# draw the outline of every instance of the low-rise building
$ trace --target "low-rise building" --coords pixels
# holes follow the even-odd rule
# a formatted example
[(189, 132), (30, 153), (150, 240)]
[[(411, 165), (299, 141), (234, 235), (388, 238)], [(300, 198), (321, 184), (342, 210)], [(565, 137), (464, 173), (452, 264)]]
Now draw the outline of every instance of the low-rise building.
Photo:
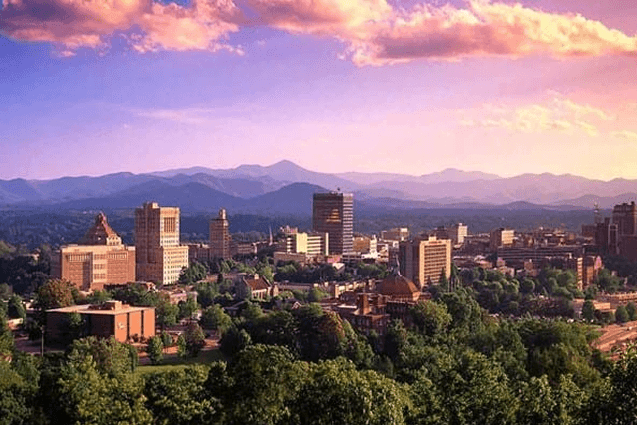
[(76, 313), (80, 315), (83, 325), (82, 334), (88, 336), (95, 336), (105, 338), (114, 337), (117, 341), (125, 342), (135, 338), (149, 338), (155, 335), (155, 307), (136, 307), (124, 304), (119, 301), (111, 301), (98, 305), (78, 305), (55, 309), (46, 311), (46, 340), (52, 342), (63, 341), (68, 325), (69, 314)]

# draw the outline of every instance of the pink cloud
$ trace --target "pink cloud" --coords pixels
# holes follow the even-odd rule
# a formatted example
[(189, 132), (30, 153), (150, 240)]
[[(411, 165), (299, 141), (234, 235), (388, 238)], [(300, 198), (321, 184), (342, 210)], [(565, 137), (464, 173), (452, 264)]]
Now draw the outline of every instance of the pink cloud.
[(79, 47), (96, 48), (106, 45), (110, 37), (117, 31), (128, 33), (128, 38), (133, 48), (141, 52), (160, 49), (179, 50), (205, 49), (216, 50), (222, 46), (221, 39), (230, 32), (238, 30), (238, 26), (230, 21), (240, 13), (230, 0), (195, 0), (187, 7), (174, 4), (165, 5), (149, 0), (3, 0), (3, 8), (0, 12), (0, 32), (12, 38), (23, 41), (52, 42), (61, 47), (61, 56), (71, 56)]
[(438, 7), (423, 3), (408, 10), (394, 8), (384, 0), (237, 0), (243, 10), (230, 0), (193, 0), (186, 6), (173, 3), (164, 4), (153, 0), (3, 0), (3, 8), (0, 12), (0, 33), (18, 40), (58, 43), (64, 56), (82, 47), (97, 48), (106, 44), (115, 32), (123, 33), (136, 51), (143, 52), (162, 50), (207, 50), (232, 49), (226, 42), (227, 35), (245, 26), (265, 25), (295, 34), (307, 34), (337, 38), (346, 44), (346, 52), (338, 57), (349, 58), (358, 65), (381, 65), (411, 61), (416, 59), (457, 60), (472, 56), (500, 56), (517, 57), (541, 54), (562, 58), (588, 56), (635, 54), (637, 50), (637, 38), (576, 14), (550, 13), (521, 5), (485, 0), (467, 0), (464, 9), (448, 5)]
[(398, 14), (390, 21), (368, 24), (363, 37), (351, 38), (349, 52), (355, 63), (362, 65), (380, 65), (408, 61), (420, 58), (455, 60), (463, 57), (492, 55), (516, 57), (538, 54), (547, 54), (555, 57), (592, 56), (619, 54), (635, 54), (637, 50), (637, 38), (628, 36), (620, 31), (608, 28), (600, 22), (587, 19), (579, 15), (549, 13), (532, 9), (518, 4), (512, 5), (481, 0), (468, 0), (466, 9), (460, 9), (449, 6), (437, 7), (421, 5), (408, 12)]
[(259, 14), (257, 21), (286, 31), (297, 33), (307, 33), (331, 36), (343, 36), (370, 21), (374, 21), (388, 17), (392, 12), (391, 6), (384, 0), (246, 0), (246, 5)]

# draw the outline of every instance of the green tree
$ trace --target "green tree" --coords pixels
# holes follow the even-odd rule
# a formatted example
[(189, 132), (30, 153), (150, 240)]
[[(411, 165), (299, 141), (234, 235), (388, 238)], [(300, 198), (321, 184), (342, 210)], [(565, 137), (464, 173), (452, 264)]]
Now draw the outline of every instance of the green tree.
[(422, 301), (410, 308), (410, 312), (413, 322), (422, 334), (428, 336), (435, 336), (445, 331), (451, 322), (451, 317), (447, 311), (446, 305), (432, 301)]
[(57, 417), (52, 419), (66, 423), (84, 423), (97, 425), (118, 423), (139, 424), (152, 424), (152, 416), (145, 406), (145, 397), (143, 393), (143, 381), (136, 375), (128, 373), (113, 377), (105, 373), (100, 372), (91, 355), (86, 356), (71, 352), (67, 362), (61, 369), (56, 385), (57, 401), (61, 410), (66, 416), (67, 420)]
[(182, 284), (191, 285), (202, 280), (206, 278), (207, 274), (207, 269), (203, 264), (196, 262), (192, 262), (189, 267), (183, 269), (180, 275), (179, 279), (179, 283)]
[(196, 313), (199, 308), (199, 306), (192, 295), (188, 295), (187, 300), (179, 302), (178, 307), (178, 319), (191, 318)]
[(222, 307), (216, 304), (205, 309), (202, 313), (200, 324), (203, 328), (207, 329), (211, 329), (217, 331), (219, 335), (223, 335), (232, 325), (232, 320), (230, 316), (224, 311)]
[(163, 356), (163, 350), (164, 346), (162, 342), (161, 337), (157, 336), (154, 336), (149, 339), (146, 349), (150, 362), (155, 365), (161, 363)]
[(192, 357), (196, 357), (205, 345), (205, 335), (201, 327), (196, 323), (189, 323), (184, 333), (184, 338), (186, 346), (186, 351), (188, 355)]
[(187, 357), (188, 353), (187, 351), (186, 342), (184, 334), (181, 334), (177, 339), (177, 352), (179, 356), (179, 357), (183, 358)]
[(219, 342), (220, 346), (220, 351), (225, 355), (229, 357), (234, 357), (242, 350), (251, 345), (252, 341), (249, 333), (244, 329), (240, 329), (235, 326), (231, 326), (223, 335)]
[(10, 298), (8, 304), (8, 308), (7, 313), (9, 318), (20, 318), (24, 320), (26, 319), (26, 310), (23, 302), (21, 297), (17, 294), (13, 294)]
[(629, 318), (630, 321), (637, 320), (637, 307), (633, 302), (629, 302), (626, 306), (626, 310), (628, 314)]
[(301, 380), (306, 376), (303, 365), (293, 363), (293, 357), (286, 348), (277, 346), (253, 345), (240, 352), (235, 359), (229, 366), (229, 374), (232, 378), (232, 385), (221, 396), (229, 414), (228, 423), (241, 424), (280, 424), (289, 423), (291, 418), (289, 405), (293, 404)]
[(594, 320), (595, 316), (595, 308), (594, 304), (592, 300), (585, 300), (582, 307), (582, 311), (581, 313), (583, 318), (588, 321), (590, 322)]
[(100, 373), (115, 377), (122, 376), (134, 371), (138, 364), (138, 359), (136, 351), (133, 346), (119, 342), (112, 337), (107, 339), (91, 336), (84, 338), (75, 340), (69, 348), (69, 358), (77, 359), (90, 357), (97, 371)]
[(629, 315), (625, 306), (624, 305), (620, 305), (616, 308), (615, 315), (615, 319), (617, 323), (624, 323), (628, 321), (629, 321)]
[(295, 400), (291, 405), (294, 424), (306, 424), (327, 425), (339, 423), (353, 425), (375, 425), (394, 424), (399, 425), (405, 423), (403, 412), (410, 402), (404, 389), (395, 382), (373, 371), (357, 371), (354, 364), (342, 358), (311, 364), (309, 375), (304, 381)]
[(177, 305), (171, 304), (169, 300), (165, 298), (161, 298), (155, 306), (156, 310), (156, 321), (163, 331), (167, 327), (174, 326), (177, 322), (179, 312), (179, 308)]
[(153, 424), (164, 425), (170, 425), (174, 424), (193, 425), (205, 423), (215, 423), (212, 419), (219, 409), (220, 405), (207, 396), (205, 385), (208, 375), (207, 367), (199, 365), (194, 365), (186, 368), (154, 373), (146, 376), (145, 381), (144, 393), (147, 399), (146, 405), (153, 414)]

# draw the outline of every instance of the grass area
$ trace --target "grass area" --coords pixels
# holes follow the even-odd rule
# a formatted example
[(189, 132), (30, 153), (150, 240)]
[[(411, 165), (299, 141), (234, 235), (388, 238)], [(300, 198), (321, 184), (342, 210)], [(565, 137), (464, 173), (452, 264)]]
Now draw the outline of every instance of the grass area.
[(145, 365), (137, 367), (137, 373), (144, 374), (160, 372), (164, 372), (181, 369), (193, 364), (208, 364), (218, 360), (224, 360), (224, 355), (217, 349), (200, 352), (198, 356), (194, 358), (188, 357), (186, 358), (182, 358), (175, 354), (167, 355), (165, 354), (161, 364), (157, 365)]

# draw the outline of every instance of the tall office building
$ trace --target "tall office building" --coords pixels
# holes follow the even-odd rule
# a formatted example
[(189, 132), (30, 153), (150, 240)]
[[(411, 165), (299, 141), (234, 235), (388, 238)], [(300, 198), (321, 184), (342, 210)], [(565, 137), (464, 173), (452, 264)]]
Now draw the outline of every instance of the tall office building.
[(146, 281), (159, 282), (166, 284), (171, 284), (177, 281), (182, 269), (188, 266), (188, 246), (180, 246), (180, 210), (176, 207), (161, 207), (155, 202), (143, 203), (142, 208), (137, 208), (135, 212), (135, 227), (136, 263), (137, 279)]
[(135, 281), (135, 248), (123, 245), (120, 237), (113, 230), (108, 223), (105, 215), (101, 213), (97, 215), (94, 225), (87, 232), (77, 245), (65, 245), (53, 254), (52, 259), (51, 271), (52, 277), (66, 279), (73, 283), (78, 289), (86, 291), (97, 290), (102, 290), (106, 284), (120, 284)]
[(226, 258), (231, 258), (230, 246), (231, 238), (229, 231), (229, 222), (227, 218), (226, 210), (222, 208), (219, 211), (218, 216), (210, 221), (209, 229), (210, 247), (210, 257)]
[(313, 197), (313, 232), (328, 233), (329, 254), (336, 254), (351, 253), (353, 250), (353, 194), (334, 192), (328, 193), (315, 193)]
[(626, 203), (615, 205), (612, 212), (612, 223), (617, 225), (618, 236), (633, 235), (637, 234), (637, 206), (633, 200), (630, 204)]
[(438, 284), (443, 272), (448, 280), (451, 273), (451, 241), (447, 239), (438, 240), (434, 235), (425, 239), (418, 238), (408, 241), (404, 241), (400, 243), (399, 252), (399, 259), (400, 271), (407, 279), (411, 280), (421, 288), (429, 284)]

